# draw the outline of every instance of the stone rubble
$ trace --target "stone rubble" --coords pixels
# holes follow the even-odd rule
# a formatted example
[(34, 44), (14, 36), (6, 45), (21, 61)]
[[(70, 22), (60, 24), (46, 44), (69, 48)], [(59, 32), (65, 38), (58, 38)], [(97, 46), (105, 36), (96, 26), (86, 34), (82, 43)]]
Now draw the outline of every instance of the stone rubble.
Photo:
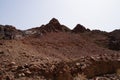
[[(68, 77), (75, 75), (79, 73), (84, 73), (88, 78), (90, 77), (94, 77), (101, 74), (101, 73), (92, 73), (96, 70), (100, 70), (98, 69), (102, 70), (102, 69), (98, 67), (103, 67), (99, 65), (102, 64), (104, 64), (106, 67), (107, 65), (106, 72), (105, 71), (101, 71), (102, 73), (103, 74), (109, 73), (111, 70), (114, 74), (115, 73), (115, 69), (114, 68), (110, 68), (109, 70), (109, 66), (108, 62), (112, 61), (114, 62), (112, 65), (113, 66), (116, 68), (116, 71), (119, 67), (120, 69), (120, 63), (119, 58), (120, 60), (120, 55), (118, 54), (113, 54), (109, 55), (105, 54), (107, 55), (101, 55), (93, 56), (87, 57), (89, 56), (80, 59), (73, 62), (66, 62), (62, 61), (64, 62), (55, 63), (51, 64), (52, 63), (36, 64), (29, 64), (25, 63), (24, 65), (17, 65), (14, 61), (9, 63), (3, 70), (1, 67), (0, 72), (0, 77), (4, 76), (7, 73), (13, 73), (11, 74), (15, 77), (14, 78), (29, 77), (31, 77), (35, 75), (38, 76), (44, 76), (46, 78), (51, 79), (55, 78), (58, 79), (58, 77), (63, 76), (70, 76)], [(105, 75), (101, 77), (97, 77), (94, 79), (89, 79), (92, 80), (115, 80), (120, 79), (120, 77), (115, 75), (115, 74), (111, 75)], [(8, 77), (7, 75), (6, 80), (11, 80), (9, 75)], [(117, 64), (115, 67), (114, 64), (115, 63), (116, 64), (117, 62)], [(108, 72), (107, 70), (108, 67)]]

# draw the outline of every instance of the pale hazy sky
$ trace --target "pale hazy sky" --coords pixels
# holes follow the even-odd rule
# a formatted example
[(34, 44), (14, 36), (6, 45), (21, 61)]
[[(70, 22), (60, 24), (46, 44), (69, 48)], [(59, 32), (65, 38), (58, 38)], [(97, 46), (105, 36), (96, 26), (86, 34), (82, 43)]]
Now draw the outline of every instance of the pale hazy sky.
[(61, 22), (59, 23), (64, 24), (67, 26), (72, 29), (73, 28), (79, 23), (85, 26), (86, 26), (86, 28), (94, 29), (98, 29), (106, 31), (111, 31), (115, 29), (120, 29), (120, 0), (0, 0), (0, 24), (8, 24), (16, 26), (16, 28), (24, 30), (24, 29), (28, 29), (28, 28), (40, 26), (40, 25), (48, 23), (51, 18), (56, 18)]

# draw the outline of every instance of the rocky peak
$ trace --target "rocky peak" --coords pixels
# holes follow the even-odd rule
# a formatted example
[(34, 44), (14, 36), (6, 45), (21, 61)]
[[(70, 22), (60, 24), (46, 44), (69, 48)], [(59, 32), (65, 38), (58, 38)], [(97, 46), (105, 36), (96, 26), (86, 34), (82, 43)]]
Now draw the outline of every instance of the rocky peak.
[(76, 26), (72, 31), (76, 33), (81, 33), (89, 30), (90, 29), (86, 29), (83, 25), (79, 24), (76, 25)]
[(49, 21), (49, 23), (45, 25), (41, 25), (40, 27), (33, 28), (25, 31), (25, 34), (26, 32), (27, 36), (31, 36), (31, 35), (35, 37), (39, 37), (38, 36), (52, 32), (70, 32), (71, 30), (67, 27), (63, 25), (61, 25), (57, 19), (53, 18)]
[(49, 22), (49, 23), (45, 25), (40, 28), (41, 30), (41, 32), (46, 32), (44, 33), (53, 32), (57, 32), (62, 31), (63, 32), (70, 31), (70, 29), (69, 28), (65, 26), (60, 24), (58, 20), (54, 18), (52, 18)]
[(49, 22), (49, 24), (56, 25), (60, 25), (59, 21), (55, 18), (52, 18)]

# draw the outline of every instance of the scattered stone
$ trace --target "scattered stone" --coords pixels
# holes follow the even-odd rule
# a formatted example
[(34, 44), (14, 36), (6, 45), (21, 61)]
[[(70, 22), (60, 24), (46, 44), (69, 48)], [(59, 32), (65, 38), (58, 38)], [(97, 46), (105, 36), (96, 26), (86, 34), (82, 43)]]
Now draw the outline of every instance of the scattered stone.
[(0, 43), (0, 45), (3, 45), (3, 43)]
[(16, 63), (15, 62), (11, 62), (10, 65), (15, 65)]
[(32, 72), (31, 72), (28, 70), (24, 72), (26, 76), (28, 76), (32, 74)]
[(97, 76), (91, 79), (87, 79), (90, 80), (120, 80), (120, 76), (118, 76), (115, 74), (106, 74), (102, 76)]
[(12, 72), (15, 72), (17, 70), (18, 66), (12, 66), (11, 69)]
[(24, 77), (26, 75), (24, 73), (20, 73), (19, 75), (18, 73), (18, 77)]
[(24, 66), (19, 66), (18, 65), (17, 70), (21, 70), (25, 68)]
[(120, 62), (120, 59), (118, 59), (116, 60)]
[(53, 65), (50, 67), (50, 71), (51, 69), (52, 71), (55, 69), (55, 65)]
[(39, 71), (40, 67), (37, 65), (34, 64), (29, 67), (30, 71)]
[(9, 76), (6, 76), (6, 80), (11, 80)]
[(95, 57), (91, 56), (89, 57), (94, 61), (96, 61)]
[(29, 68), (29, 65), (27, 64), (24, 65), (25, 68)]
[(0, 51), (0, 54), (4, 54), (4, 52), (2, 51)]
[(76, 65), (77, 66), (79, 66), (81, 64), (77, 62)]

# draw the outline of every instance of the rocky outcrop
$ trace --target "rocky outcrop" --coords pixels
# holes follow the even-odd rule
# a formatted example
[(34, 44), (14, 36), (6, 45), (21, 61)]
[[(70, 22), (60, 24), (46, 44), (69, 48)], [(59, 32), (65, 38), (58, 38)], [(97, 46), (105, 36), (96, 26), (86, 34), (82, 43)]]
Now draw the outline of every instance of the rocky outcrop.
[(46, 32), (44, 33), (51, 32), (55, 32), (62, 31), (63, 32), (70, 31), (70, 29), (63, 25), (61, 25), (57, 19), (54, 18), (51, 20), (50, 21), (47, 25), (43, 26), (41, 26), (41, 32)]
[(109, 39), (108, 48), (112, 50), (118, 50), (116, 51), (120, 50), (120, 39), (118, 39), (114, 36), (109, 36)]
[(115, 30), (109, 33), (109, 35), (114, 37), (115, 38), (120, 40), (120, 36), (119, 33), (120, 35), (120, 30), (118, 29), (116, 30)]
[(86, 74), (88, 78), (89, 78), (99, 75), (107, 74), (116, 73), (117, 69), (119, 69), (120, 67), (119, 63), (120, 64), (119, 58), (120, 58), (119, 54), (115, 54), (111, 55), (102, 55), (95, 57), (97, 56), (91, 57), (91, 63), (88, 65), (90, 66), (88, 66), (81, 71), (85, 72), (83, 73)]
[(109, 44), (108, 42), (109, 49), (116, 50), (120, 50), (120, 37), (119, 33), (120, 35), (120, 30), (113, 30), (115, 31), (110, 32), (108, 37), (109, 39)]
[(22, 31), (18, 30), (14, 27), (10, 25), (7, 25), (3, 26), (5, 25), (0, 25), (0, 39), (4, 39), (8, 40), (13, 39), (18, 39), (22, 38), (23, 34)]
[(72, 31), (72, 32), (77, 33), (82, 33), (87, 31), (91, 31), (88, 29), (87, 29), (82, 25), (81, 24), (77, 24), (76, 26)]
[(44, 30), (46, 30), (48, 32), (56, 32), (60, 31), (65, 32), (70, 31), (70, 29), (63, 25), (61, 25), (57, 19), (54, 18), (51, 20), (50, 21), (47, 25), (44, 26)]

